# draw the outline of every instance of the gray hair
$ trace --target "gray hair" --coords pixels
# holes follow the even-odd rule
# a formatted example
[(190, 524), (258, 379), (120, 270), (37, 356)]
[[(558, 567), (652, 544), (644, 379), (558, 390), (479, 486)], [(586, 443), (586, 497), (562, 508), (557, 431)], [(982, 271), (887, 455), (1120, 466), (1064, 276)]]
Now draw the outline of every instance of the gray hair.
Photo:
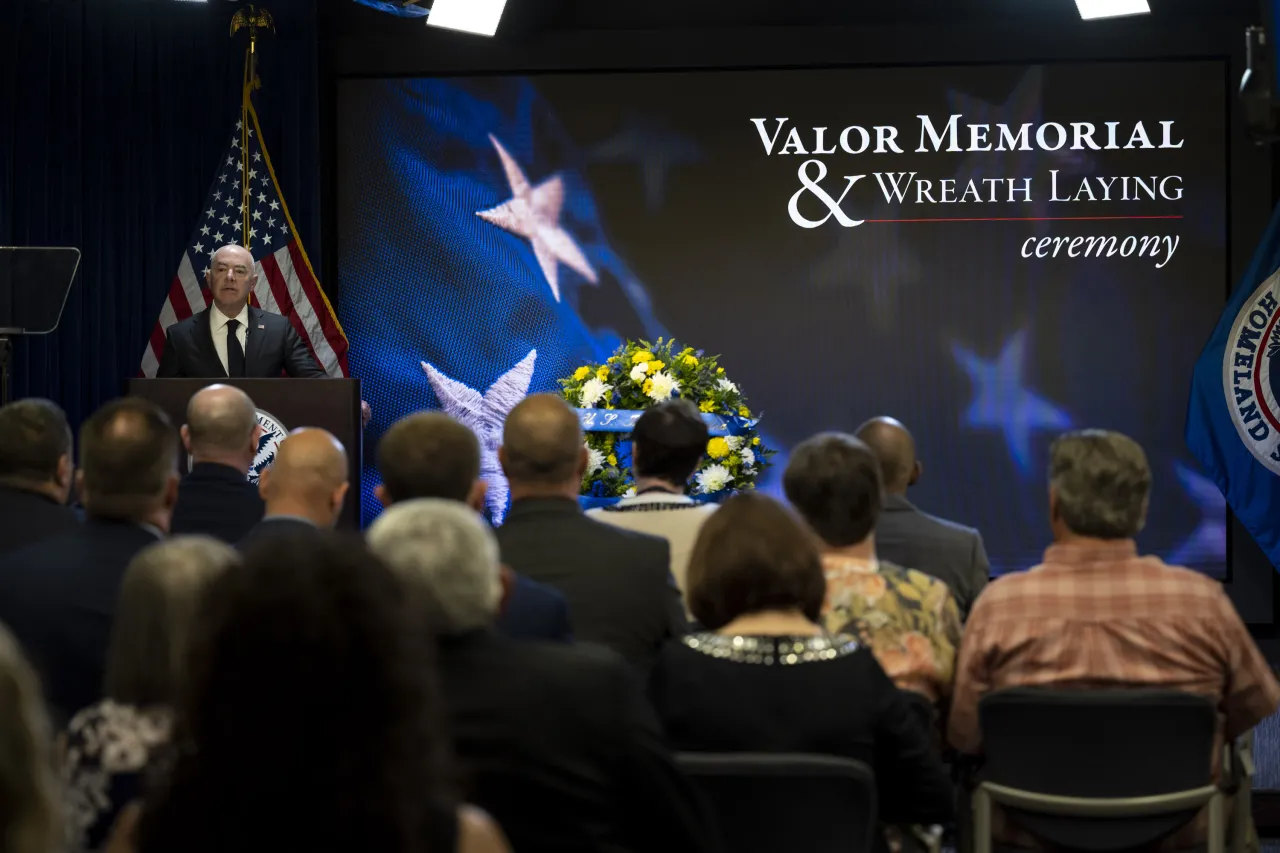
[(1133, 538), (1143, 529), (1148, 511), (1152, 474), (1145, 452), (1135, 441), (1119, 433), (1101, 430), (1083, 430), (1062, 435), (1051, 445), (1049, 476), (1051, 490), (1056, 497), (1057, 511), (1067, 528), (1077, 535), (1109, 540)]
[(179, 683), (184, 674), (188, 645), (206, 591), (215, 579), (241, 559), (236, 549), (209, 536), (180, 536), (144, 548), (131, 561), (121, 584), (107, 654), (104, 695), (117, 701), (141, 707), (172, 704), (176, 699)]
[(0, 763), (0, 842), (7, 853), (51, 853), (60, 848), (60, 802), (50, 747), (52, 738), (37, 677), (23, 656), (16, 641), (7, 629), (0, 625), (0, 751), (4, 758)]
[(437, 633), (459, 633), (491, 624), (497, 613), (502, 593), (498, 545), (494, 534), (477, 514), (463, 503), (440, 499), (416, 499), (396, 503), (382, 513), (368, 531), (367, 538), (370, 546), (412, 590), (425, 593), (434, 603), (444, 624), (436, 627)]

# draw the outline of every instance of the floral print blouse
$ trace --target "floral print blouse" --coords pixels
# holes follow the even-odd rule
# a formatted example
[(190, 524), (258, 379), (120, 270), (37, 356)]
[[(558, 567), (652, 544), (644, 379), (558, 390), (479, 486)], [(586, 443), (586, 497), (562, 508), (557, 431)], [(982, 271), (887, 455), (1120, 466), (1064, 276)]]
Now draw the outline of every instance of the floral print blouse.
[(866, 561), (828, 553), (822, 558), (828, 588), (823, 610), (823, 622), (828, 632), (852, 634), (869, 646), (882, 667), (899, 688), (923, 694), (935, 704), (950, 696), (954, 684), (956, 659), (961, 637), (961, 624), (957, 605), (948, 586), (942, 581), (915, 570), (880, 561)]
[(169, 743), (172, 714), (165, 708), (142, 709), (106, 700), (77, 713), (66, 730), (66, 752), (62, 767), (65, 792), (66, 819), (70, 853), (86, 853), (104, 848), (120, 812), (131, 802), (142, 797), (145, 774), (162, 749)]

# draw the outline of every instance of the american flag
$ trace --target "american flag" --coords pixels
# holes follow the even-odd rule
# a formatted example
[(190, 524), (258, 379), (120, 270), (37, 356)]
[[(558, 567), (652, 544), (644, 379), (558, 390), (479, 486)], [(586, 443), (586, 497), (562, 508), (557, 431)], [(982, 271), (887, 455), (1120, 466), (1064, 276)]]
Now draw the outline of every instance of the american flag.
[(260, 132), (256, 112), (249, 107), (248, 171), (245, 175), (241, 143), (243, 123), (238, 120), (193, 234), (187, 245), (142, 359), (141, 373), (154, 378), (164, 346), (166, 328), (209, 306), (212, 298), (203, 285), (211, 256), (218, 248), (229, 243), (246, 244), (243, 222), (243, 180), (250, 188), (250, 227), (248, 241), (258, 275), (252, 296), (254, 305), (289, 318), (319, 363), (331, 377), (348, 377), (347, 339), (314, 272), (286, 206)]

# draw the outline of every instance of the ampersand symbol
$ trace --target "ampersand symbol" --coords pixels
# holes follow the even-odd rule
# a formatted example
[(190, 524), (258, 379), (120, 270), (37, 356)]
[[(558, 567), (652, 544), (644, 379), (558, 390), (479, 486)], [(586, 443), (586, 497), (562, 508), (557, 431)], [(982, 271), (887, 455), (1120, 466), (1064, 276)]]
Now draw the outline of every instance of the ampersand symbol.
[[(827, 176), (827, 168), (822, 161), (813, 158), (802, 163), (797, 174), (803, 186), (791, 197), (788, 208), (792, 220), (800, 227), (810, 229), (819, 227), (833, 216), (846, 228), (860, 226), (865, 220), (852, 220), (843, 212), (841, 205), (844, 199), (857, 181), (862, 179), (866, 175), (846, 176), (847, 185), (839, 199), (834, 199), (818, 184)], [(820, 220), (808, 220), (801, 215), (798, 208), (800, 197), (807, 192), (811, 192), (827, 206), (829, 213)], [(810, 166), (817, 166), (817, 176), (810, 179), (809, 172)]]

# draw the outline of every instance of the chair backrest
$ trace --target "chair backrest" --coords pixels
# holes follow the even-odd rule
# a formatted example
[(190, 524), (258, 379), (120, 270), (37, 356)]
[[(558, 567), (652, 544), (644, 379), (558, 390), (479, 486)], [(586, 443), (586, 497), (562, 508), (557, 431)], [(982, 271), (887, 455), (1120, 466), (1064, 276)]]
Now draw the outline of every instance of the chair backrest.
[[(1154, 796), (1198, 789), (1210, 783), (1216, 719), (1216, 707), (1210, 699), (1181, 692), (1148, 690), (1056, 690), (1021, 688), (995, 692), (983, 698), (979, 710), (986, 760), (980, 775), (984, 781), (1039, 794), (1098, 799)], [(1008, 809), (1009, 817), (1042, 840), (1074, 849), (1116, 850), (1148, 843), (1163, 837), (1193, 818), (1197, 810), (1130, 818), (1088, 819), (1037, 814)]]
[(874, 774), (866, 764), (848, 759), (813, 755), (774, 753), (682, 753), (677, 757), (679, 765), (693, 781), (714, 812), (725, 850), (737, 853), (860, 853), (873, 850), (877, 810)]

